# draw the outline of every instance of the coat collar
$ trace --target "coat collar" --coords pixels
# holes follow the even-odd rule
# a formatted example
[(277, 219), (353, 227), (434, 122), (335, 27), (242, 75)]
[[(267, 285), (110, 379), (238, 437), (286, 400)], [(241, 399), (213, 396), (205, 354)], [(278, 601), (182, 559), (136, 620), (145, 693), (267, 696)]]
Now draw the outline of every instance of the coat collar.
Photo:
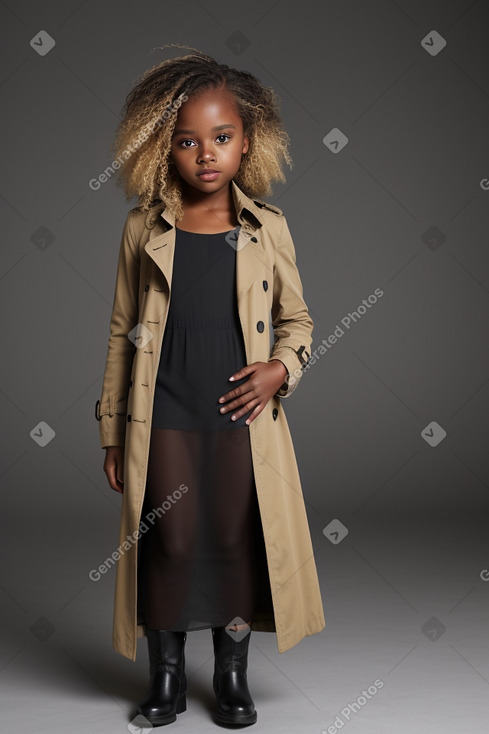
[[(237, 218), (240, 225), (245, 227), (250, 226), (253, 230), (264, 225), (264, 221), (263, 214), (255, 200), (247, 196), (232, 178), (231, 183), (231, 189)], [(175, 228), (175, 217), (171, 210), (162, 202), (152, 207), (146, 215), (145, 224), (148, 229), (152, 229), (158, 219), (163, 219), (168, 224), (167, 228)]]
[[(232, 246), (236, 248), (236, 276), (238, 308), (261, 267), (263, 267), (264, 253), (261, 237), (253, 236), (266, 222), (264, 215), (260, 209), (260, 205), (265, 206), (264, 202), (248, 198), (232, 179), (232, 190), (236, 213), (239, 224), (237, 236)], [(143, 246), (146, 252), (156, 264), (166, 280), (170, 289), (171, 285), (176, 236), (175, 217), (162, 202), (149, 209), (145, 222), (146, 226), (150, 230), (149, 241)], [(163, 230), (155, 225), (158, 221), (162, 225)], [(276, 212), (282, 212), (275, 207)]]

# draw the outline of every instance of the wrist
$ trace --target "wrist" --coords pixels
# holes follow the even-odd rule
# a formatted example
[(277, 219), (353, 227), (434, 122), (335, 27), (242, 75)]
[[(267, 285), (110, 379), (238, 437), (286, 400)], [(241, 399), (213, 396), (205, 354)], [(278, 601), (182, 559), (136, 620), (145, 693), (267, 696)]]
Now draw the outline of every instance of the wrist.
[(273, 362), (279, 364), (282, 368), (282, 373), (281, 382), (278, 388), (279, 389), (282, 387), (287, 388), (287, 383), (285, 382), (286, 378), (289, 375), (288, 370), (284, 363), (280, 360), (276, 358), (269, 360), (269, 364)]
[(274, 362), (279, 364), (283, 368), (284, 378), (288, 373), (288, 371), (284, 363), (280, 360), (276, 358), (272, 358), (274, 359), (269, 360), (269, 364), (270, 363)]

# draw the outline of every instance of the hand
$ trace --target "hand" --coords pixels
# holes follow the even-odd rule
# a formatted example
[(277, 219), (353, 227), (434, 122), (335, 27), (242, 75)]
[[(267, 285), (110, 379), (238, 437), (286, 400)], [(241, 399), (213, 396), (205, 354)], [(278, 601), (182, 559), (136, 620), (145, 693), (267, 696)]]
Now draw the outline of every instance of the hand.
[(231, 376), (236, 380), (250, 374), (248, 380), (219, 398), (219, 403), (228, 403), (219, 411), (224, 414), (233, 409), (232, 419), (236, 420), (255, 408), (245, 421), (248, 425), (261, 413), (270, 399), (277, 391), (284, 382), (288, 372), (284, 364), (279, 360), (272, 360), (268, 362), (256, 362), (249, 364)]
[(106, 454), (103, 468), (108, 480), (110, 487), (114, 490), (122, 494), (123, 490), (124, 478), (123, 474), (124, 470), (124, 447), (120, 446), (111, 446), (106, 448)]

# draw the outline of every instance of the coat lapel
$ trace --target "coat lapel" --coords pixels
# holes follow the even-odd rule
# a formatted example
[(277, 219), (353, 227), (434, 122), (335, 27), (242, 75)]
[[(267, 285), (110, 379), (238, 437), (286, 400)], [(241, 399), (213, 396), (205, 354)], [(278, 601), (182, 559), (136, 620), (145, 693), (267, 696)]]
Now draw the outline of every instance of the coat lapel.
[[(258, 267), (264, 260), (264, 247), (256, 233), (264, 224), (262, 215), (258, 206), (248, 197), (241, 190), (235, 183), (231, 181), (234, 204), (239, 225), (228, 237), (229, 245), (236, 249), (236, 271), (237, 301), (238, 309), (242, 300), (249, 289), (258, 271)], [(167, 282), (169, 291), (171, 287), (176, 232), (174, 215), (162, 204), (148, 214), (147, 225), (152, 224), (149, 240), (144, 247), (145, 251), (157, 265)], [(165, 231), (160, 232), (162, 226)], [(159, 226), (155, 226), (157, 221)]]

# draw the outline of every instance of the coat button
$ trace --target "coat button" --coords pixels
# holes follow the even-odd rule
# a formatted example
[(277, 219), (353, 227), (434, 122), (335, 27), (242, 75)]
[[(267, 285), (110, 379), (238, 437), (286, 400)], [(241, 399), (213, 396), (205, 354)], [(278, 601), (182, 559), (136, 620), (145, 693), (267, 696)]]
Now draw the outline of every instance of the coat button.
[(129, 415), (131, 414), (127, 415), (127, 421), (130, 422), (131, 420), (131, 415)]
[(146, 284), (144, 290), (146, 293), (149, 289), (149, 284)]
[(277, 420), (276, 419), (278, 415), (278, 410), (277, 408), (273, 408), (272, 412), (273, 420)]
[(256, 326), (258, 331), (258, 332), (262, 333), (264, 330), (264, 322), (260, 320), (261, 321), (258, 321)]
[(263, 283), (263, 287), (264, 291), (267, 291), (268, 289), (268, 284), (267, 280), (264, 280)]
[(255, 243), (258, 242), (257, 238), (253, 236), (253, 237), (250, 238), (250, 241), (255, 242)]

